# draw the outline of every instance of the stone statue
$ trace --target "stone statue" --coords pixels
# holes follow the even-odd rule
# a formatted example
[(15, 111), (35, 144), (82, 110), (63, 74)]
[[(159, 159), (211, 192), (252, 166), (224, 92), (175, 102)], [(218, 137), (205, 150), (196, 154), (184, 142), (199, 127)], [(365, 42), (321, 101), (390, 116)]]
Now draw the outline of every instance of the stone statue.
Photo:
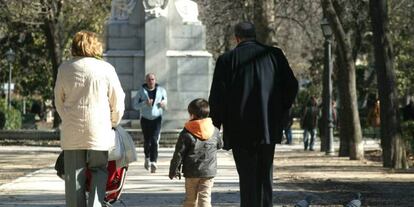
[(168, 0), (143, 0), (143, 2), (147, 18), (148, 17), (153, 17), (166, 16), (166, 13), (165, 8), (166, 8), (168, 4)]
[(130, 15), (136, 4), (136, 1), (138, 0), (112, 0), (111, 5), (111, 17), (110, 19), (115, 21), (118, 20), (128, 20)]
[(198, 19), (198, 13), (199, 15), (198, 9), (198, 5), (194, 1), (188, 0), (176, 0), (175, 3), (176, 8), (179, 14), (182, 18), (184, 23), (201, 23)]

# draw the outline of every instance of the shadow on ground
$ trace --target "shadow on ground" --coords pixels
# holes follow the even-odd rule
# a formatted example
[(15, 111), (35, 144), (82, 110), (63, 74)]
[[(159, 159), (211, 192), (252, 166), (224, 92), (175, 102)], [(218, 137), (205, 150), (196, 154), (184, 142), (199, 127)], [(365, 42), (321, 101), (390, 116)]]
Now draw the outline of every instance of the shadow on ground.
[(280, 183), (275, 185), (285, 189), (298, 189), (298, 191), (286, 191), (276, 192), (274, 203), (278, 205), (291, 205), (292, 201), (294, 203), (298, 196), (304, 198), (308, 195), (310, 195), (314, 198), (313, 205), (332, 206), (341, 206), (346, 204), (355, 197), (355, 193), (360, 192), (362, 195), (362, 202), (363, 206), (379, 206), (383, 207), (388, 206), (414, 206), (414, 182), (351, 182), (353, 181), (348, 182), (312, 180), (305, 181), (288, 183)]
[[(414, 202), (413, 191), (414, 193), (414, 182), (361, 182), (357, 183), (351, 182), (324, 181), (316, 180), (309, 180), (309, 181), (289, 183), (275, 183), (276, 190), (274, 193), (274, 206), (292, 206), (302, 198), (311, 195), (314, 199), (311, 205), (318, 206), (343, 206), (351, 200), (356, 192), (362, 193), (362, 202), (363, 206), (379, 206), (383, 207), (392, 206), (412, 206)], [(122, 193), (121, 200), (125, 201), (125, 206), (132, 207), (180, 207), (185, 193)], [(27, 195), (0, 195), (1, 202), (0, 207), (12, 206), (27, 207), (64, 207), (64, 195), (51, 194), (33, 195)], [(235, 207), (240, 205), (234, 201), (239, 201), (237, 192), (227, 192), (213, 193), (212, 196), (212, 206)], [(113, 207), (123, 206), (121, 202), (116, 202)], [(296, 191), (284, 191), (279, 189), (299, 189)]]

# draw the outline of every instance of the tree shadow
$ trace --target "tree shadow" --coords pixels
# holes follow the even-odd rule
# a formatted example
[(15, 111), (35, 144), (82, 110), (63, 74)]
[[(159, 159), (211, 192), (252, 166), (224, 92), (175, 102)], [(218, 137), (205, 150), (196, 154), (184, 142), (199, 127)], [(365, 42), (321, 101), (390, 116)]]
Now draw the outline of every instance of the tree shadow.
[[(391, 206), (411, 206), (414, 202), (413, 191), (414, 193), (414, 182), (349, 182), (312, 180), (296, 182), (275, 183), (273, 195), (274, 199), (274, 206), (292, 206), (309, 195), (313, 198), (312, 205), (321, 206), (342, 206), (352, 200), (357, 192), (362, 193), (362, 202), (363, 206), (380, 206), (384, 207)], [(184, 198), (184, 192), (178, 193), (174, 192), (168, 193), (163, 193), (151, 192), (147, 193), (125, 192), (121, 196), (121, 200), (129, 207), (176, 207), (181, 206)], [(12, 206), (27, 207), (64, 207), (64, 195), (58, 194), (43, 194), (39, 195), (29, 194), (23, 195), (0, 195), (0, 207)], [(215, 192), (213, 187), (212, 200), (212, 206), (234, 207), (239, 206), (239, 191)], [(118, 201), (112, 205), (115, 207), (122, 207), (122, 203)], [(228, 184), (235, 184), (229, 182)]]

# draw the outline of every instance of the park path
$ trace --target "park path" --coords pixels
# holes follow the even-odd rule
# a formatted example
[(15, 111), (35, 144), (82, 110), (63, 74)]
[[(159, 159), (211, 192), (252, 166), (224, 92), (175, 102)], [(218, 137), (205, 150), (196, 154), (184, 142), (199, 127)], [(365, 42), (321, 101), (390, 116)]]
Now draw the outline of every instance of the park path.
[[(346, 158), (329, 157), (318, 151), (311, 152), (302, 150), (302, 145), (280, 145), (276, 146), (275, 169), (275, 181), (274, 188), (275, 206), (291, 206), (299, 200), (310, 194), (323, 206), (338, 206), (350, 198), (352, 188), (339, 189), (330, 187), (328, 185), (338, 185), (337, 181), (354, 183), (361, 180), (374, 181), (386, 179), (390, 181), (395, 180), (399, 182), (409, 182), (414, 180), (414, 173), (395, 174), (386, 172), (378, 162), (364, 161), (351, 161)], [(163, 206), (170, 207), (180, 206), (184, 196), (184, 180), (169, 180), (168, 175), (169, 162), (173, 152), (173, 148), (160, 148), (159, 160), (157, 173), (151, 174), (143, 169), (142, 149), (138, 148), (139, 158), (138, 162), (131, 164), (128, 173), (124, 191), (121, 197), (126, 206), (131, 207), (139, 206), (146, 207), (159, 207)], [(64, 206), (64, 182), (54, 174), (53, 164), (49, 166), (23, 176), (0, 186), (0, 207), (53, 207)], [(218, 156), (218, 175), (215, 180), (212, 198), (213, 206), (239, 206), (238, 179), (232, 156), (231, 151), (219, 151)], [(11, 151), (33, 153), (33, 151), (41, 151), (48, 152), (49, 159), (53, 160), (58, 156), (59, 148), (31, 147), (10, 147), (1, 146), (0, 151), (6, 150)], [(366, 148), (378, 149), (378, 143), (366, 143)], [(113, 206), (124, 206), (118, 202)], [(328, 205), (329, 201), (336, 205)], [(43, 157), (36, 153), (36, 157)], [(16, 161), (18, 156), (13, 156)], [(37, 162), (35, 157), (32, 162)]]
[[(139, 161), (131, 164), (127, 173), (127, 178), (123, 193), (121, 197), (126, 206), (130, 207), (137, 206), (152, 207), (171, 206), (180, 206), (184, 195), (184, 180), (170, 180), (168, 176), (169, 162), (172, 156), (173, 148), (161, 148), (159, 151), (159, 157), (157, 173), (151, 174), (143, 168), (142, 149), (137, 149), (139, 156)], [(30, 207), (41, 207), (64, 206), (64, 182), (56, 176), (53, 164), (47, 167), (18, 178), (6, 184), (0, 186), (0, 207)], [(219, 155), (219, 165), (218, 174), (221, 174), (215, 180), (214, 192), (213, 197), (214, 206), (237, 206), (238, 200), (238, 180), (236, 171), (235, 171), (231, 153), (224, 151), (220, 151)], [(55, 158), (59, 150), (56, 148), (48, 148), (49, 152), (56, 152)], [(123, 206), (118, 201), (114, 206)], [(33, 148), (28, 147), (27, 151), (33, 150)], [(21, 152), (23, 147), (19, 147)], [(28, 157), (21, 155), (25, 159)], [(17, 160), (15, 156), (13, 159)]]

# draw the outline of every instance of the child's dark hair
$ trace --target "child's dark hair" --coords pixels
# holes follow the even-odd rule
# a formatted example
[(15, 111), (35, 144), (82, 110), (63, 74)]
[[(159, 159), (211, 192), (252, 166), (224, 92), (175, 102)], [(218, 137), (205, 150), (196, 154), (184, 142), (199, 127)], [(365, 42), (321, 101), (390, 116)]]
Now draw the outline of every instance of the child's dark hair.
[(207, 118), (209, 115), (210, 110), (208, 101), (202, 98), (197, 98), (190, 102), (190, 103), (188, 106), (188, 112), (193, 115), (194, 115), (196, 119), (200, 119)]

